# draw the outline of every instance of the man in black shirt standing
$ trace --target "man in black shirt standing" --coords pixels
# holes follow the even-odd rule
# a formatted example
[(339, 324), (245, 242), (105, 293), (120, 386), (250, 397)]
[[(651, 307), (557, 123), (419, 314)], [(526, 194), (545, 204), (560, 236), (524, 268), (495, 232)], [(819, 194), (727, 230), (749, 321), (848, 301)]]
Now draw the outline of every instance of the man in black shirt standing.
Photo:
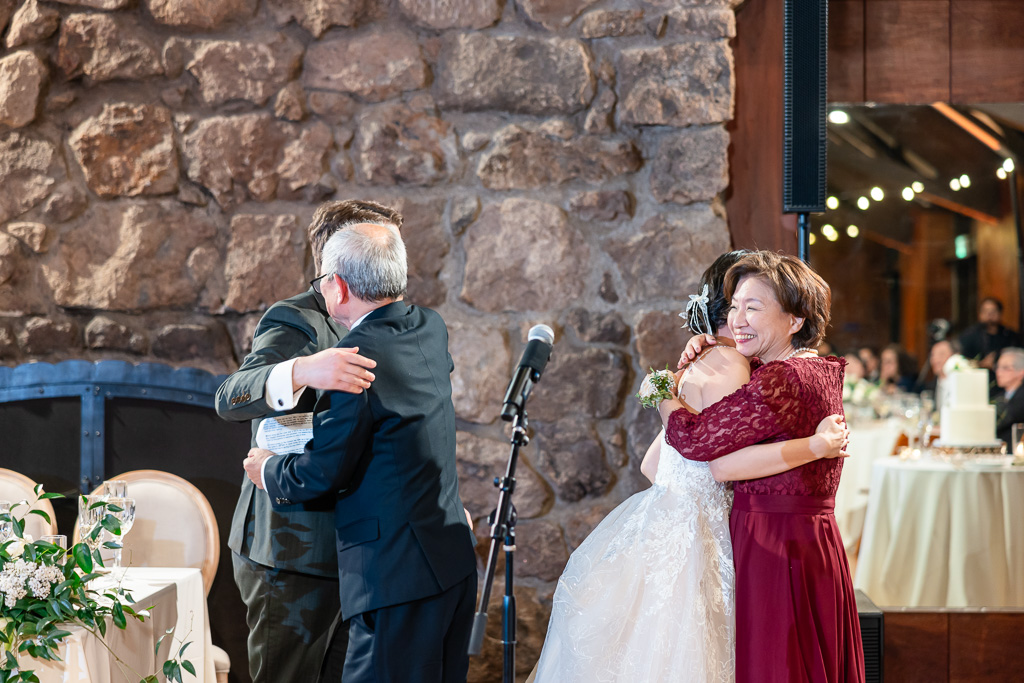
[(1020, 345), (1020, 338), (1017, 332), (1002, 325), (1003, 303), (994, 297), (986, 297), (981, 301), (978, 316), (979, 322), (963, 332), (959, 338), (963, 354), (966, 358), (979, 361), (979, 365), (993, 371), (1000, 352), (1004, 348)]

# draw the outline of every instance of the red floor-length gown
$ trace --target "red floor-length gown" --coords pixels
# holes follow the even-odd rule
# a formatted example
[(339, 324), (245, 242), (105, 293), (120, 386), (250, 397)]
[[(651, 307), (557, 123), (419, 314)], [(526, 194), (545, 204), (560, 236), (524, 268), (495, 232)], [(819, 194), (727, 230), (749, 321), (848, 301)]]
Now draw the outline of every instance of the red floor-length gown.
[[(834, 499), (842, 468), (841, 459), (821, 459), (775, 476), (734, 483), (734, 503), (730, 522), (736, 571), (736, 613), (737, 683), (864, 683), (864, 662), (856, 602), (844, 549), (834, 516)], [(821, 420), (831, 414), (842, 414), (843, 360), (834, 357), (789, 359), (760, 365), (756, 360), (750, 383), (696, 415), (679, 409), (670, 416), (665, 438), (687, 459), (709, 461), (751, 444), (783, 441), (812, 435)]]

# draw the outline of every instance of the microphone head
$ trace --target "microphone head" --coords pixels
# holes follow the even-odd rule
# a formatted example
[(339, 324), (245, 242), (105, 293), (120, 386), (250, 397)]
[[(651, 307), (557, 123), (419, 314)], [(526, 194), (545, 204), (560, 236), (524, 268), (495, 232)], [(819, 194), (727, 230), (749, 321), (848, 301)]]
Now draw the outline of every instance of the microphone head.
[(554, 341), (554, 333), (551, 327), (545, 324), (537, 324), (530, 329), (527, 336), (528, 341), (538, 340), (546, 343), (549, 345), (553, 345)]

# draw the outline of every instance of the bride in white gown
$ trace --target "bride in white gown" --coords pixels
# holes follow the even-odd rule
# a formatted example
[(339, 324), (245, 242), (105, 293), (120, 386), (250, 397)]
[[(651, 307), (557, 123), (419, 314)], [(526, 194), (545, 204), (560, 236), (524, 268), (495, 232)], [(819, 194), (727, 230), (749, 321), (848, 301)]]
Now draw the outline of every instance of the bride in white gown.
[[(555, 589), (548, 631), (540, 658), (531, 679), (539, 683), (649, 683), (675, 681), (690, 683), (728, 683), (734, 680), (734, 571), (728, 522), (733, 493), (725, 481), (765, 476), (792, 467), (793, 461), (841, 455), (847, 432), (840, 418), (831, 415), (819, 425), (819, 433), (807, 439), (751, 447), (709, 463), (684, 460), (659, 434), (640, 467), (654, 485), (626, 500), (608, 515), (573, 553)], [(719, 345), (713, 346), (684, 371), (678, 385), (684, 405), (695, 412), (729, 394), (749, 379), (749, 362), (729, 346), (721, 282), (728, 267), (742, 256), (742, 251), (723, 255), (705, 272), (701, 284), (708, 285), (716, 299), (708, 300), (707, 288), (687, 306), (687, 326), (694, 332), (714, 332), (720, 327)]]

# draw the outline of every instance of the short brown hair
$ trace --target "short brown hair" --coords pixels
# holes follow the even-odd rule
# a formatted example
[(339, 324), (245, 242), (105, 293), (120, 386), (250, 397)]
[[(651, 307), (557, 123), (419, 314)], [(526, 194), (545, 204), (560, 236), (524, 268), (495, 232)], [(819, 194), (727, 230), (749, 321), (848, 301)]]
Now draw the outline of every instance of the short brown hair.
[(315, 212), (307, 232), (313, 255), (315, 265), (318, 271), (321, 262), (323, 249), (329, 238), (339, 230), (356, 224), (365, 223), (381, 224), (386, 223), (401, 229), (403, 221), (401, 214), (392, 208), (371, 201), (359, 200), (341, 200), (323, 203)]
[(795, 257), (768, 251), (756, 251), (746, 256), (730, 267), (725, 277), (725, 296), (730, 300), (740, 280), (747, 276), (758, 277), (771, 287), (784, 312), (804, 319), (803, 325), (792, 337), (793, 347), (815, 347), (821, 344), (830, 321), (831, 295), (830, 287), (823, 278), (801, 260)]

